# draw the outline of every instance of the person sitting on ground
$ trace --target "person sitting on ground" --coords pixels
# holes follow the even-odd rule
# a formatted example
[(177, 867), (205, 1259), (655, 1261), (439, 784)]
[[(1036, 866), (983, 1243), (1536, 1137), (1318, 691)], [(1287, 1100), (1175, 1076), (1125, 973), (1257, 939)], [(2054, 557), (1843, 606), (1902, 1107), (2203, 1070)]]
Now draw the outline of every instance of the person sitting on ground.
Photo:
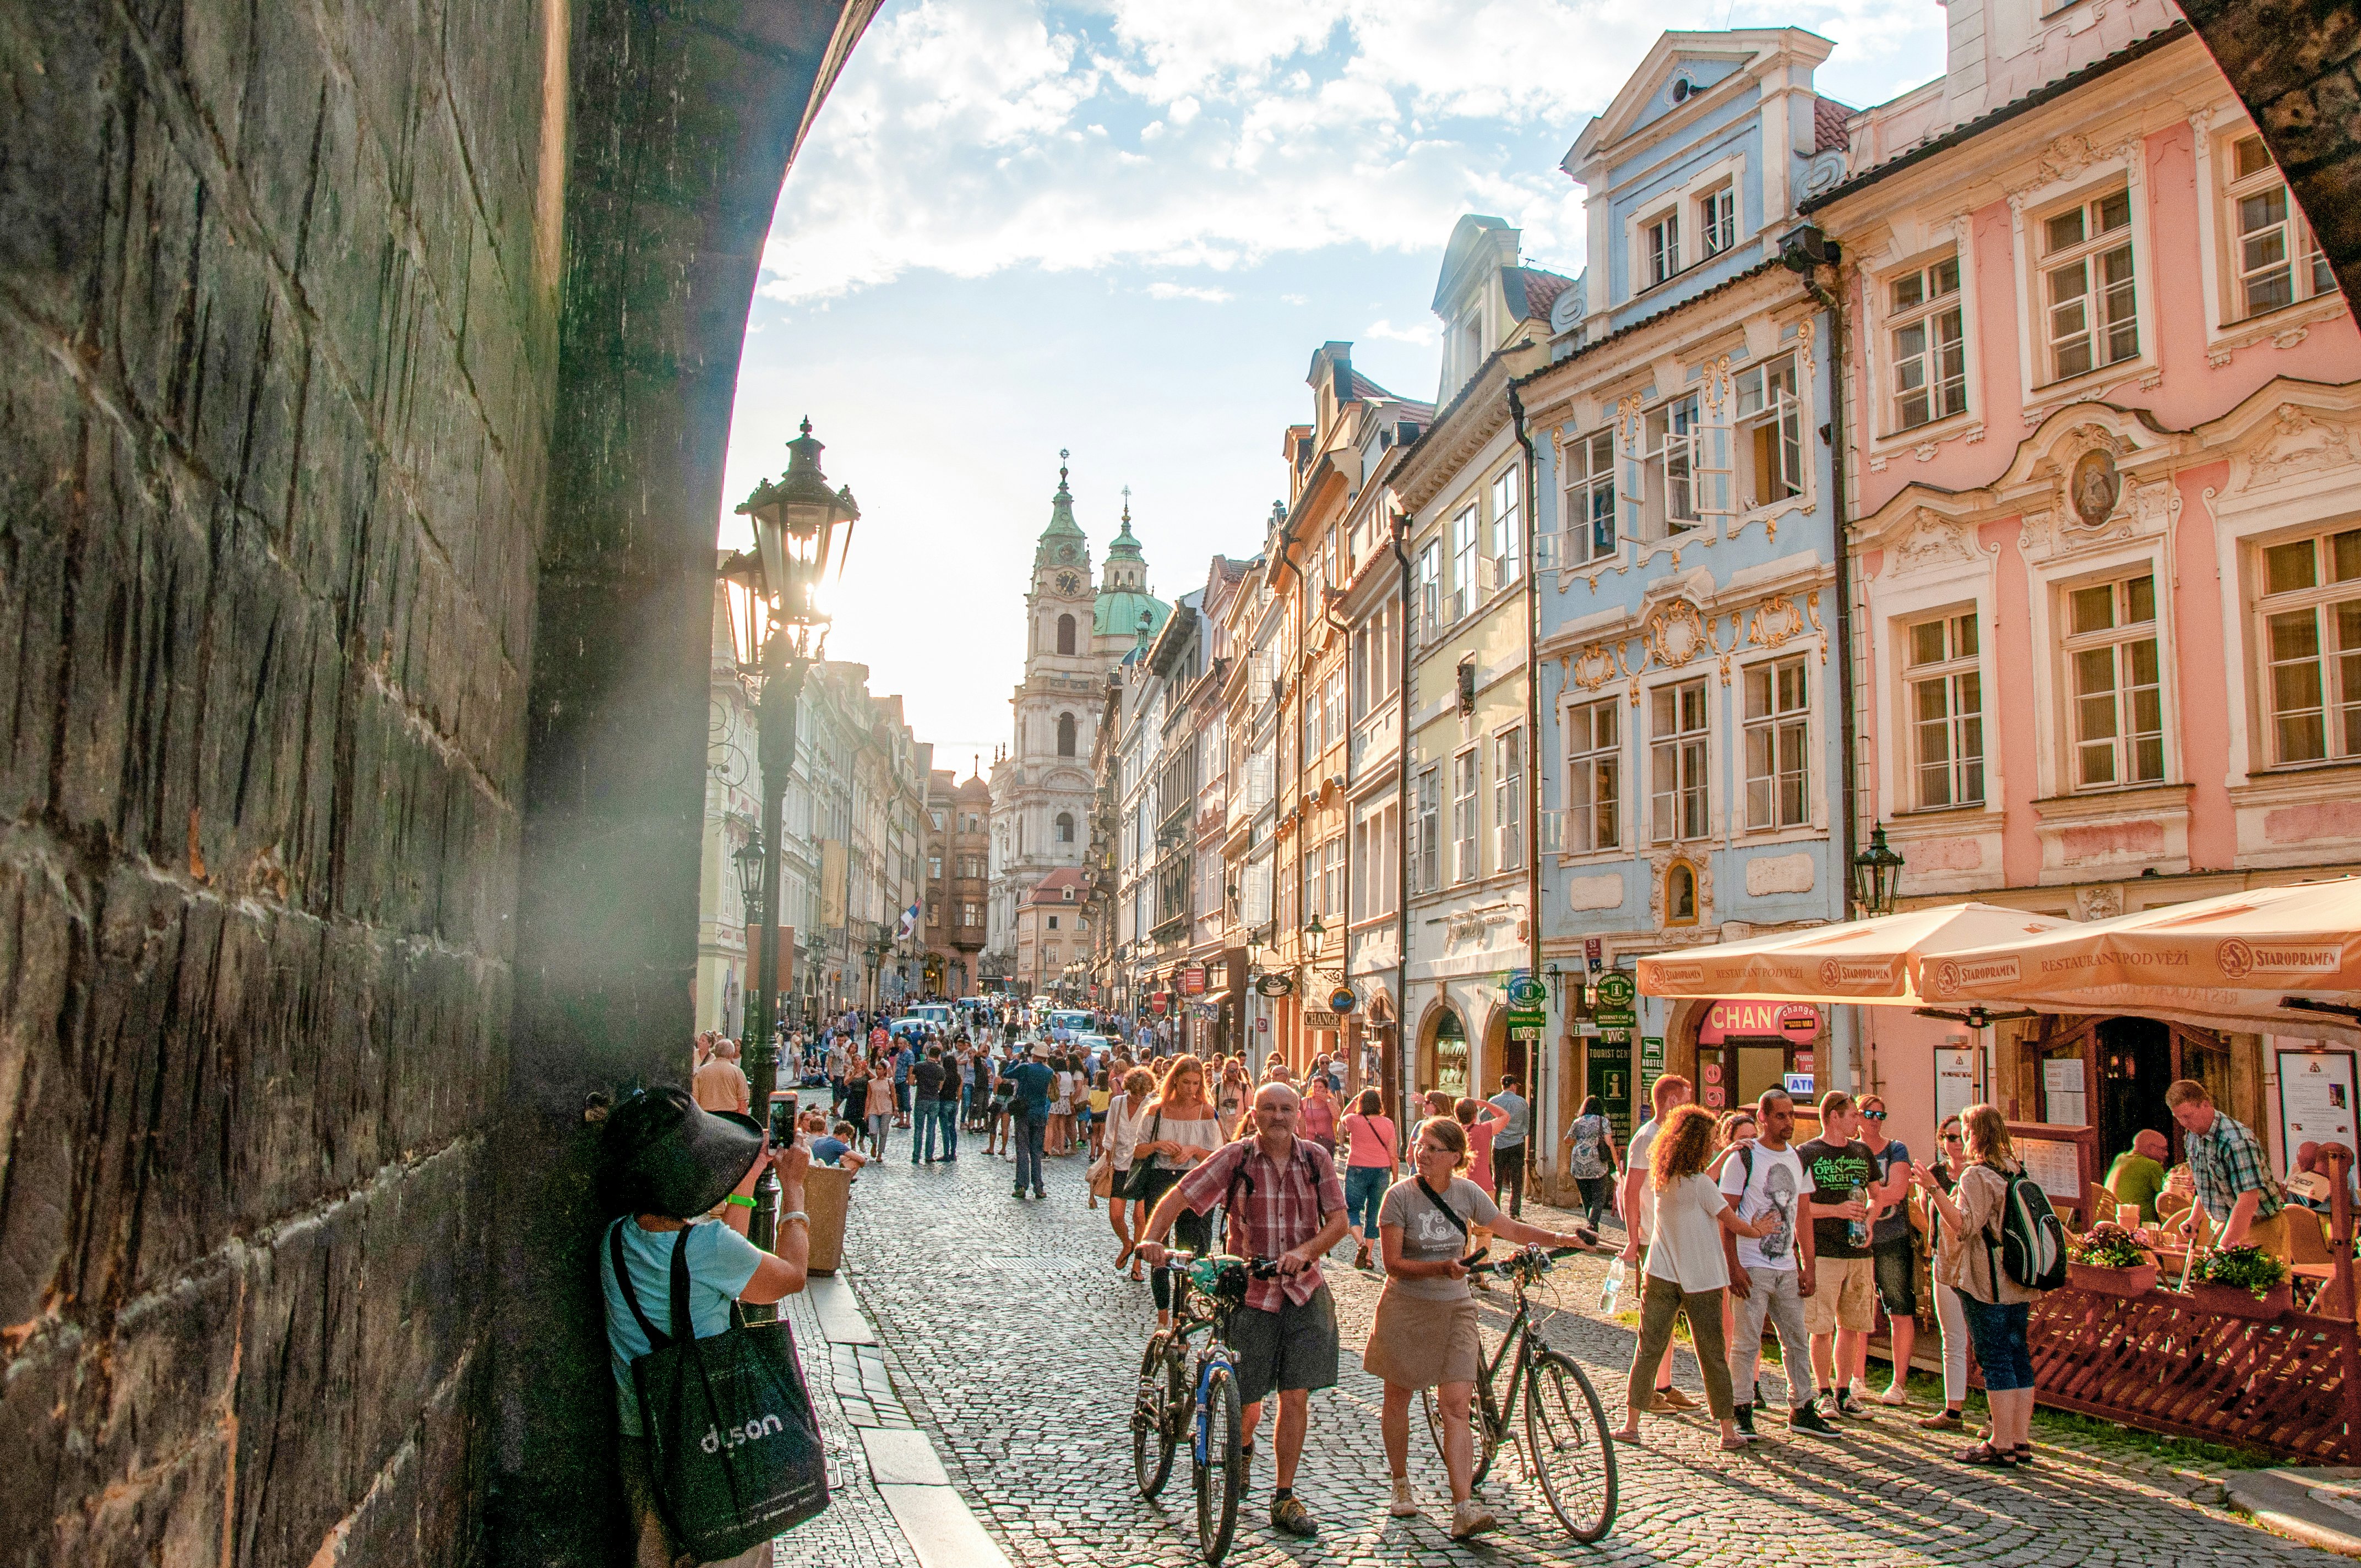
[(2143, 1224), (2157, 1224), (2160, 1219), (2156, 1200), (2164, 1188), (2169, 1143), (2163, 1133), (2151, 1129), (2143, 1129), (2135, 1135), (2131, 1149), (2118, 1156), (2111, 1165), (2103, 1184), (2114, 1193), (2119, 1204), (2137, 1206)]
[[(637, 1091), (609, 1112), (600, 1131), (600, 1197), (613, 1219), (597, 1251), (619, 1421), (618, 1453), (624, 1500), (632, 1522), (635, 1568), (671, 1568), (683, 1560), (658, 1508), (653, 1461), (631, 1366), (653, 1348), (640, 1321), (671, 1322), (674, 1251), (682, 1249), (689, 1285), (687, 1317), (696, 1338), (710, 1338), (730, 1329), (731, 1301), (770, 1305), (805, 1288), (809, 1235), (803, 1185), (810, 1157), (799, 1146), (772, 1147), (763, 1125), (741, 1113), (705, 1112), (684, 1090), (666, 1086)], [(778, 1176), (780, 1212), (776, 1254), (756, 1247), (746, 1236), (756, 1183), (767, 1168)], [(732, 1560), (733, 1568), (770, 1562), (767, 1541)], [(697, 1219), (718, 1206), (724, 1217), (719, 1222)]]
[(861, 1130), (849, 1121), (839, 1121), (830, 1133), (815, 1139), (811, 1149), (812, 1164), (857, 1170), (869, 1162), (870, 1157), (860, 1152), (855, 1146), (861, 1136)]

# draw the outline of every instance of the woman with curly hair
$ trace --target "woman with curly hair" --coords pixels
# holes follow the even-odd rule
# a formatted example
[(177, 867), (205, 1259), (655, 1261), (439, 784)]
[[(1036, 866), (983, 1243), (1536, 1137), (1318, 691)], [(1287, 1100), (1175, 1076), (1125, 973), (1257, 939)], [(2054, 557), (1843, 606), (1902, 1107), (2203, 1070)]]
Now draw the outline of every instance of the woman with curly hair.
[(1741, 1449), (1750, 1439), (1736, 1425), (1723, 1330), (1722, 1299), (1730, 1279), (1719, 1230), (1755, 1239), (1768, 1233), (1773, 1221), (1741, 1221), (1706, 1171), (1715, 1149), (1715, 1118), (1705, 1109), (1686, 1104), (1673, 1110), (1649, 1152), (1653, 1228), (1645, 1261), (1640, 1342), (1628, 1382), (1626, 1423), (1612, 1435), (1624, 1442), (1638, 1441), (1641, 1414), (1650, 1407), (1653, 1375), (1673, 1338), (1675, 1316), (1686, 1312), (1711, 1413), (1721, 1428), (1721, 1446), (1726, 1450)]

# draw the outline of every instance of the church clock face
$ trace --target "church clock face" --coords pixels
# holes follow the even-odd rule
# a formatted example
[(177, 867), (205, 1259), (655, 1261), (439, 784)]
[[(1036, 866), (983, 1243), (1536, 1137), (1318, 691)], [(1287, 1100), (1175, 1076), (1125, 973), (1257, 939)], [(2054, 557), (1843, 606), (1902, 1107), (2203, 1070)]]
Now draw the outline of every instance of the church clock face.
[(1071, 571), (1067, 571), (1060, 574), (1055, 580), (1055, 587), (1060, 595), (1072, 596), (1079, 592), (1081, 581), (1077, 574)]

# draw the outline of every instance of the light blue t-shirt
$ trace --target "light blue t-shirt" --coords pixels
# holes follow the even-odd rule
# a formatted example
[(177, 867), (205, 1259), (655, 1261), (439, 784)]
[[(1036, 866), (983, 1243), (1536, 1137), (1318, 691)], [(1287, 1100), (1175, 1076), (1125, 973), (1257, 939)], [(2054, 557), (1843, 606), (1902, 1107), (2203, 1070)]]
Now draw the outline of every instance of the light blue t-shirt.
[[(745, 1237), (717, 1220), (689, 1225), (686, 1256), (691, 1293), (689, 1318), (697, 1338), (713, 1337), (729, 1328), (729, 1307), (752, 1277), (764, 1255)], [(617, 1386), (620, 1431), (627, 1436), (642, 1436), (642, 1423), (630, 1369), (631, 1362), (653, 1348), (612, 1274), (611, 1242), (602, 1234), (598, 1256), (611, 1361)], [(661, 1332), (670, 1333), (672, 1252), (678, 1232), (645, 1232), (631, 1216), (618, 1222), (623, 1239), (626, 1263), (641, 1310)]]

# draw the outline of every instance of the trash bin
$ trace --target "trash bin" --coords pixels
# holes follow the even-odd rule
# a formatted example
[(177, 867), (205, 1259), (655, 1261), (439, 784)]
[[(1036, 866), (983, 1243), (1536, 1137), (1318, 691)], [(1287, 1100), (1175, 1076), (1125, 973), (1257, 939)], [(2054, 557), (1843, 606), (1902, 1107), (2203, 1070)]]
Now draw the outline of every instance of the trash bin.
[(805, 1176), (805, 1206), (809, 1217), (809, 1237), (807, 1266), (809, 1273), (832, 1275), (840, 1265), (850, 1192), (854, 1173), (844, 1168), (815, 1165), (807, 1169)]

